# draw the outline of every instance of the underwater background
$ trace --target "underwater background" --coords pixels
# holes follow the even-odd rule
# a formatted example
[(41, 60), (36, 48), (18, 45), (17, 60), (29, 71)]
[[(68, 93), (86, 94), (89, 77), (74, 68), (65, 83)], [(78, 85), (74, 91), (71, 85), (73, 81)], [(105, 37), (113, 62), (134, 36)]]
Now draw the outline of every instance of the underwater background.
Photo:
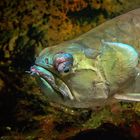
[(46, 98), (42, 93), (34, 78), (25, 72), (30, 69), (30, 66), (34, 64), (35, 58), (43, 48), (57, 44), (63, 41), (72, 39), (86, 32), (100, 24), (112, 18), (137, 8), (140, 8), (140, 0), (64, 0), (1, 0), (0, 3), (0, 140), (67, 140), (65, 139), (74, 140), (92, 140), (109, 139), (136, 140), (140, 140), (140, 103), (116, 103), (106, 106), (100, 110), (80, 109), (74, 109), (61, 106), (55, 106), (47, 102)]

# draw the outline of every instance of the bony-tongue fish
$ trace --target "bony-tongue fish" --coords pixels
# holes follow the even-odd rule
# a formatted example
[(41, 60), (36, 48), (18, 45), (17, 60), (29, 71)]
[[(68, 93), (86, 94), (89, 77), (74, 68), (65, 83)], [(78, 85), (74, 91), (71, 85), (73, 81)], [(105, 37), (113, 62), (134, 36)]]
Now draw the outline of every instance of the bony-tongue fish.
[(44, 49), (36, 59), (35, 64), (31, 67), (30, 71), (36, 78), (43, 92), (47, 96), (48, 101), (60, 104), (71, 107), (82, 108), (92, 108), (103, 105), (113, 99), (128, 101), (140, 101), (140, 76), (139, 55), (138, 51), (140, 50), (140, 9), (136, 9), (113, 19), (102, 24), (88, 32), (73, 40), (64, 42), (55, 46), (49, 47)]

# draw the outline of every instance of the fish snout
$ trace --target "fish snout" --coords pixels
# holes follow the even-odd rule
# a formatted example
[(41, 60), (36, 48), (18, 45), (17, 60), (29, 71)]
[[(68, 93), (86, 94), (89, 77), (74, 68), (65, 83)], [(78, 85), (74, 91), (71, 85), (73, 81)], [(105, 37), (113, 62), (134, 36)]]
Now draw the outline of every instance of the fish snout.
[(30, 71), (29, 71), (32, 76), (37, 75), (39, 76), (40, 74), (39, 70), (36, 65), (32, 65), (34, 66), (31, 66)]

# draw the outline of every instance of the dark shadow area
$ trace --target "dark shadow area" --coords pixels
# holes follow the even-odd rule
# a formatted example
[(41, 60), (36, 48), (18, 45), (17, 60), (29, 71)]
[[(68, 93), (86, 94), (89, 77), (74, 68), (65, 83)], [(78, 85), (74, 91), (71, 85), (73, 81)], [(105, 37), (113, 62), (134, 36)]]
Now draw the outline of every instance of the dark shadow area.
[(105, 123), (103, 124), (99, 127), (96, 129), (91, 129), (83, 131), (70, 138), (66, 139), (69, 140), (139, 140), (140, 137), (134, 138), (131, 134), (129, 128), (130, 127), (125, 126), (121, 127), (123, 126), (116, 126), (112, 124), (108, 123)]

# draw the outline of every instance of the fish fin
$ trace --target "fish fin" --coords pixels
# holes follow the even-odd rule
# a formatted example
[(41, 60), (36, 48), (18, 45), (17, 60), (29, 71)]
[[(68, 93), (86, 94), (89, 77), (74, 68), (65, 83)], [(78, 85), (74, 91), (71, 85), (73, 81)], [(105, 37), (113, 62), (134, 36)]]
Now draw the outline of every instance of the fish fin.
[(114, 97), (115, 99), (122, 100), (131, 101), (135, 101), (140, 102), (140, 69), (138, 68), (136, 68), (136, 75), (135, 80), (133, 84), (134, 84), (133, 89), (133, 90), (129, 92), (128, 90), (126, 93), (119, 94), (115, 94)]
[(128, 93), (124, 94), (116, 94), (115, 93), (114, 98), (118, 100), (121, 100), (124, 101), (122, 100), (127, 101), (133, 101), (140, 102), (140, 93)]
[(136, 70), (136, 74), (134, 84), (134, 89), (133, 93), (140, 93), (140, 70), (137, 66)]

